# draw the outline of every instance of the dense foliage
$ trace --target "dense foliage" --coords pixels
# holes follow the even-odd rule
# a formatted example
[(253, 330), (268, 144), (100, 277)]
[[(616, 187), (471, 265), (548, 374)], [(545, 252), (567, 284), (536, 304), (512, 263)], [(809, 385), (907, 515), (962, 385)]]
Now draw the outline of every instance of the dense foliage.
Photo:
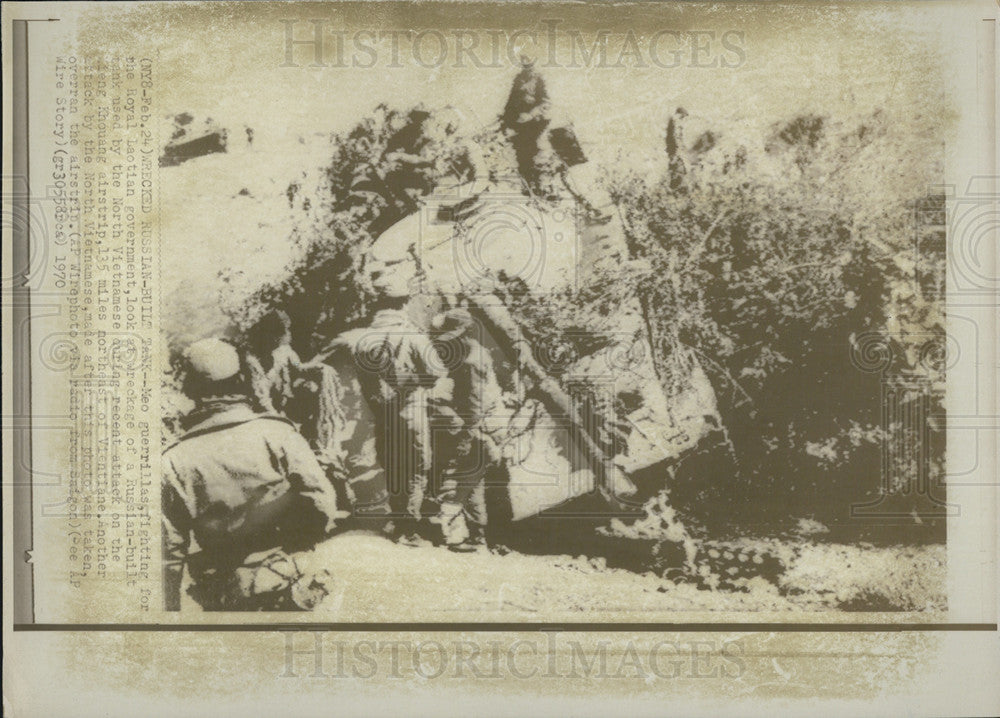
[[(610, 188), (623, 214), (636, 255), (649, 261), (649, 271), (635, 279), (652, 312), (655, 353), (664, 367), (685, 347), (692, 349), (713, 379), (727, 433), (731, 463), (718, 459), (692, 464), (712, 475), (690, 477), (700, 485), (695, 498), (707, 503), (748, 503), (757, 515), (814, 512), (829, 521), (847, 521), (850, 504), (874, 499), (880, 491), (882, 441), (897, 428), (882, 423), (882, 384), (903, 376), (932, 389), (942, 379), (940, 361), (920, 363), (920, 356), (939, 351), (945, 330), (939, 291), (943, 283), (944, 253), (922, 258), (925, 281), (917, 283), (913, 241), (915, 209), (943, 208), (943, 197), (901, 194), (876, 182), (895, 171), (892, 134), (878, 113), (858, 127), (838, 130), (821, 117), (803, 116), (777, 126), (761, 152), (717, 147), (710, 132), (700, 136), (687, 156), (671, 156), (664, 171), (652, 180), (624, 172), (613, 179)], [(865, 366), (857, 357), (871, 339), (899, 359), (884, 367)], [(893, 475), (913, 479), (915, 467), (894, 467)]]
[(288, 204), (301, 215), (292, 239), (302, 251), (283, 281), (263, 287), (235, 319), (243, 329), (269, 308), (281, 308), (290, 314), (296, 345), (306, 354), (364, 317), (369, 298), (360, 276), (364, 254), (374, 239), (385, 229), (417, 209), (419, 199), (433, 189), (443, 177), (468, 178), (473, 170), (464, 142), (457, 136), (455, 123), (420, 108), (400, 112), (382, 105), (345, 134), (332, 137), (331, 154), (315, 192), (294, 183), (287, 188)]

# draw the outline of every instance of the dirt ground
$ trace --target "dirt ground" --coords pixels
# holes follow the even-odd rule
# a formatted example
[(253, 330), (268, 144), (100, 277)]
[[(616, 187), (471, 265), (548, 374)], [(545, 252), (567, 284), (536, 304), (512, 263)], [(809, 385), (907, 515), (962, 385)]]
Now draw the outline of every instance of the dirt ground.
[(436, 546), (401, 546), (371, 531), (349, 531), (326, 540), (302, 559), (311, 570), (325, 569), (334, 576), (334, 592), (315, 610), (316, 619), (334, 621), (480, 621), (484, 622), (590, 620), (670, 621), (678, 612), (763, 612), (801, 612), (867, 610), (944, 610), (944, 546), (880, 547), (750, 541), (706, 550), (781, 557), (781, 573), (764, 578), (768, 565), (746, 561), (760, 572), (740, 578), (729, 576), (717, 588), (690, 578), (666, 579), (656, 573), (608, 567), (604, 558), (566, 555), (527, 555), (515, 551), (502, 555), (484, 548), (475, 554), (457, 554)]

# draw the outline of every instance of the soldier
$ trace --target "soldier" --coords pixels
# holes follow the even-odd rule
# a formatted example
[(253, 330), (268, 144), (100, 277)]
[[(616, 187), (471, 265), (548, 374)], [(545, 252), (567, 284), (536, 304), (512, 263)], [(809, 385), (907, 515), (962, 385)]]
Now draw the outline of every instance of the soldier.
[(392, 520), (388, 532), (404, 543), (420, 543), (419, 531), (430, 500), (429, 483), (432, 465), (431, 424), (438, 407), (451, 400), (452, 381), (440, 361), (427, 330), (421, 327), (419, 301), (411, 298), (411, 284), (416, 272), (412, 258), (385, 260), (370, 256), (367, 262), (370, 280), (377, 296), (377, 310), (369, 327), (344, 332), (320, 355), (332, 355), (339, 345), (349, 347), (354, 359), (362, 393), (374, 413), (376, 453), (386, 472)]
[(451, 382), (445, 369), (436, 362), (435, 350), (428, 335), (411, 320), (404, 309), (386, 308), (377, 312), (370, 327), (342, 335), (341, 340), (351, 341), (362, 390), (373, 409), (376, 422), (377, 452), (386, 470), (389, 487), (389, 502), (396, 520), (393, 529), (404, 542), (412, 542), (412, 535), (425, 511), (432, 462), (430, 421), (436, 404), (451, 398)]
[(294, 382), (304, 366), (298, 355), (291, 346), (291, 320), (283, 310), (273, 310), (267, 314), (250, 329), (247, 338), (248, 350), (245, 357), (251, 384), (257, 402), (264, 411), (284, 414), (294, 398)]
[(291, 345), (291, 321), (286, 311), (275, 309), (265, 314), (247, 333), (245, 358), (250, 384), (257, 407), (265, 412), (278, 414), (292, 421), (309, 444), (327, 476), (337, 489), (344, 488), (344, 453), (342, 445), (350, 421), (345, 412), (345, 392), (335, 371), (321, 361), (304, 362)]
[(290, 552), (307, 548), (328, 533), (345, 513), (337, 510), (335, 494), (308, 445), (289, 421), (277, 416), (253, 412), (238, 354), (234, 346), (217, 339), (206, 339), (193, 344), (187, 351), (184, 391), (197, 405), (184, 419), (186, 432), (162, 456), (162, 482), (165, 602), (167, 610), (179, 610), (184, 565), (194, 583), (189, 592), (207, 610), (262, 610), (311, 608), (327, 594), (323, 576), (304, 576)]
[(455, 419), (450, 431), (435, 431), (434, 454), (437, 468), (434, 473), (439, 483), (437, 497), (440, 502), (439, 515), (431, 520), (441, 525), (444, 543), (454, 551), (470, 551), (485, 543), (485, 528), (487, 521), (485, 486), (487, 473), (500, 462), (499, 453), (485, 423), (490, 416), (497, 416), (502, 407), (502, 391), (495, 374), (491, 356), (475, 334), (475, 321), (468, 311), (459, 307), (438, 315), (431, 321), (435, 347), (453, 382), (452, 398), (446, 405)]

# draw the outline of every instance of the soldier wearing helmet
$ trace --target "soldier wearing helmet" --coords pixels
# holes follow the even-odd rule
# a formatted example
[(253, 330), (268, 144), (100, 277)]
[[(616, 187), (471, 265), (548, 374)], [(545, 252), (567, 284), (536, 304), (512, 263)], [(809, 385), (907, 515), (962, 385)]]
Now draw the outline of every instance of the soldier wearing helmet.
[(239, 355), (234, 346), (218, 339), (204, 339), (190, 346), (185, 354), (184, 391), (196, 404), (184, 420), (185, 433), (162, 456), (162, 482), (165, 604), (168, 610), (180, 609), (182, 577), (186, 566), (193, 584), (190, 593), (205, 609), (234, 610), (257, 608), (309, 608), (326, 593), (316, 578), (302, 575), (289, 553), (310, 546), (333, 528), (335, 520), (345, 514), (337, 510), (335, 494), (305, 439), (282, 417), (254, 412)]

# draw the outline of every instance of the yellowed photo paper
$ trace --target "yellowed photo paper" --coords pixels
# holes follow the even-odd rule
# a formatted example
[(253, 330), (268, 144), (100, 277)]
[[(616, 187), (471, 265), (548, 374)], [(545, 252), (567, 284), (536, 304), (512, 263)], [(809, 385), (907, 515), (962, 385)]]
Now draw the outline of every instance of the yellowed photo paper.
[(4, 711), (12, 716), (241, 715), (802, 715), (995, 715), (1000, 711), (997, 570), (998, 175), (996, 141), (996, 4), (987, 2), (410, 2), (12, 2), (3, 4), (3, 471)]

